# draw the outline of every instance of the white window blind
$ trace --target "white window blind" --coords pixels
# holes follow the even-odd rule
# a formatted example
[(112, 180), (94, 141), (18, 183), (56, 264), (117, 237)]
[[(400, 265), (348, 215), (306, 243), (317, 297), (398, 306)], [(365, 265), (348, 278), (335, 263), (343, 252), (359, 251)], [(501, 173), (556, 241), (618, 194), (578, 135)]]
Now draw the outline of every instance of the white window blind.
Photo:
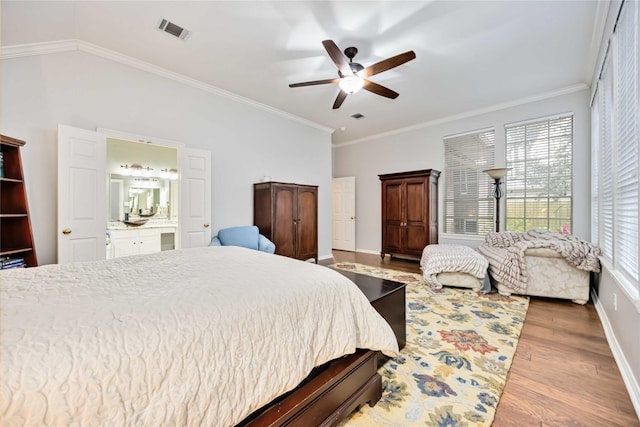
[(606, 58), (603, 70), (601, 84), (599, 87), (600, 122), (599, 147), (600, 151), (598, 176), (600, 184), (598, 193), (600, 217), (599, 243), (605, 257), (611, 260), (613, 259), (613, 194), (612, 127), (612, 122), (613, 100), (611, 62), (609, 57)]
[(614, 87), (615, 146), (614, 163), (614, 254), (616, 267), (630, 276), (633, 280), (638, 280), (638, 131), (638, 80), (636, 23), (637, 15), (636, 11), (637, 1), (627, 1), (623, 5), (614, 36), (614, 56), (615, 60)]
[(592, 169), (597, 177), (593, 189), (597, 206), (592, 212), (597, 216), (593, 222), (599, 245), (603, 252), (603, 258), (609, 261), (614, 274), (632, 295), (640, 297), (639, 258), (638, 247), (640, 243), (638, 227), (638, 215), (640, 192), (638, 172), (640, 167), (639, 93), (638, 58), (639, 54), (638, 27), (638, 3), (634, 1), (623, 1), (610, 44), (611, 48), (605, 57), (597, 86), (596, 99), (592, 106), (592, 119), (597, 121), (597, 133), (592, 136)]
[(591, 112), (591, 134), (592, 138), (591, 151), (592, 173), (591, 182), (591, 242), (596, 245), (599, 245), (599, 218), (598, 197), (599, 179), (598, 177), (601, 166), (599, 161), (600, 141), (600, 125), (599, 116), (600, 112), (599, 99), (599, 88), (596, 88), (596, 92), (593, 101)]
[(484, 235), (493, 230), (493, 200), (491, 182), (487, 175), (481, 171), (493, 167), (495, 152), (495, 131), (492, 128), (444, 138), (445, 154), (445, 165), (444, 169), (445, 185), (444, 210), (445, 214), (444, 233), (470, 235)]
[(573, 115), (567, 115), (506, 126), (506, 166), (513, 169), (506, 176), (506, 231), (526, 231), (532, 229), (545, 229), (558, 232), (565, 230), (571, 231), (572, 223), (572, 163), (573, 141)]

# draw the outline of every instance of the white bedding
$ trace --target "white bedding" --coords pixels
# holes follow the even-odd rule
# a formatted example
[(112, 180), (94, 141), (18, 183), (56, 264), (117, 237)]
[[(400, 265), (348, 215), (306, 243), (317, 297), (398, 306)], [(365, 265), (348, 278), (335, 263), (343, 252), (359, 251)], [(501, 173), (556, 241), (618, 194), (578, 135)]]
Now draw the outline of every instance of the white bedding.
[(0, 313), (1, 372), (0, 417), (3, 426), (24, 425), (89, 426), (96, 425), (184, 426), (191, 425), (232, 426), (277, 396), (295, 387), (314, 367), (360, 348), (370, 348), (394, 355), (398, 347), (392, 330), (352, 282), (329, 268), (238, 247), (207, 247), (102, 261), (3, 271), (0, 275)]

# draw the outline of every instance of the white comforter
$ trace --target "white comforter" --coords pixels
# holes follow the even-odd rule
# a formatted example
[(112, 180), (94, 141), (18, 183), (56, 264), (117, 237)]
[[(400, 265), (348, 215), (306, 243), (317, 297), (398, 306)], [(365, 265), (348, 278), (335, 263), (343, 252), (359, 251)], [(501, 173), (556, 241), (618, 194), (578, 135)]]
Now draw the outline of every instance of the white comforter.
[(392, 331), (354, 284), (330, 268), (237, 247), (209, 247), (100, 261), (5, 271), (0, 273), (1, 347), (1, 374), (0, 417), (3, 426), (23, 425), (90, 426), (95, 425), (184, 426), (191, 425), (232, 426), (277, 396), (295, 387), (316, 366), (362, 347), (394, 354), (398, 347)]

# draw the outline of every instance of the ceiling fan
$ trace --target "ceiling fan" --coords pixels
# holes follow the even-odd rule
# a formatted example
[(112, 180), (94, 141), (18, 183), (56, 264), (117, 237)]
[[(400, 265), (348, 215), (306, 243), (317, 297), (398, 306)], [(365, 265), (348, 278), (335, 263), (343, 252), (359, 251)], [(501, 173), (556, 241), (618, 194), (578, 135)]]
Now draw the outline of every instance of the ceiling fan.
[(322, 43), (327, 52), (338, 68), (338, 72), (339, 78), (312, 81), (290, 84), (291, 88), (299, 87), (334, 83), (338, 83), (341, 89), (333, 105), (333, 109), (339, 108), (349, 94), (355, 93), (361, 89), (367, 90), (378, 95), (393, 99), (398, 97), (398, 93), (381, 85), (366, 79), (367, 78), (396, 67), (416, 58), (415, 52), (410, 51), (391, 57), (364, 68), (361, 64), (352, 61), (359, 49), (352, 47), (347, 47), (344, 51), (344, 56), (333, 40), (324, 40)]

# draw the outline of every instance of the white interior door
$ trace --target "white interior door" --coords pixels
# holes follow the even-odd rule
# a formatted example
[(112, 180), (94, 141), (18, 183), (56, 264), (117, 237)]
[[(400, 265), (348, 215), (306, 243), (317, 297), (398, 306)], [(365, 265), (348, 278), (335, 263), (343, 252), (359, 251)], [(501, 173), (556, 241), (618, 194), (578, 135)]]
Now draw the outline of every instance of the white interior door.
[(332, 248), (339, 250), (355, 251), (355, 185), (355, 177), (345, 177), (341, 178), (332, 178)]
[(58, 263), (106, 259), (106, 137), (96, 132), (63, 125), (58, 125)]
[(181, 248), (205, 246), (209, 245), (211, 238), (211, 152), (206, 150), (187, 148), (180, 150), (180, 196), (181, 194), (179, 221), (180, 225), (180, 238)]

